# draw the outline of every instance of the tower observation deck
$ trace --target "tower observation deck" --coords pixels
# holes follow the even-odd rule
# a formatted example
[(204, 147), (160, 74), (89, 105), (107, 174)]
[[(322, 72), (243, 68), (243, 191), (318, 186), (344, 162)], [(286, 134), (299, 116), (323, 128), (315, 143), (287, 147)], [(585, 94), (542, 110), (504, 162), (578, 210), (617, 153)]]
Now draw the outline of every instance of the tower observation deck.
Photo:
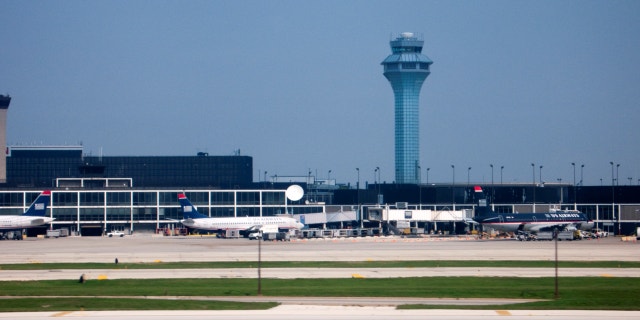
[(430, 65), (434, 62), (421, 53), (424, 41), (420, 39), (410, 32), (404, 32), (390, 42), (392, 53), (381, 63), (384, 67), (384, 75), (391, 84), (395, 99), (395, 175), (396, 183), (405, 184), (416, 184), (420, 182), (419, 139), (419, 96), (423, 82), (430, 73)]

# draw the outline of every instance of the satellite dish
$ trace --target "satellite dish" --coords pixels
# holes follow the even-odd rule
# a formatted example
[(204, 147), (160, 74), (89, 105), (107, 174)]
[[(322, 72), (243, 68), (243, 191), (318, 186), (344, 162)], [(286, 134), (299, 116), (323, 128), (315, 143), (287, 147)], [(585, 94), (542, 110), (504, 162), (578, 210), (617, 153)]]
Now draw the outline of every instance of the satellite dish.
[(291, 201), (296, 201), (300, 200), (303, 196), (304, 195), (304, 191), (302, 187), (298, 185), (290, 185), (286, 190), (285, 194), (287, 198)]

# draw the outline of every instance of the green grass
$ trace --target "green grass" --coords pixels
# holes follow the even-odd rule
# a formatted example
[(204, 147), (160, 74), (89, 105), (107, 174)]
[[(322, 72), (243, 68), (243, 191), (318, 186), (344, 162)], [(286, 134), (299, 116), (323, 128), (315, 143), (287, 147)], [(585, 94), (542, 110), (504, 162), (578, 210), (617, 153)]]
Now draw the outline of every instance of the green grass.
[[(464, 308), (553, 309), (640, 310), (637, 298), (640, 294), (640, 278), (614, 278), (610, 277), (560, 278), (560, 299), (554, 299), (554, 278), (429, 277), (425, 278), (341, 279), (262, 279), (262, 296), (337, 297), (345, 296), (362, 297), (488, 298), (539, 299), (543, 301), (505, 306), (475, 306)], [(0, 311), (15, 311), (18, 305), (23, 305), (33, 311), (52, 310), (114, 310), (107, 306), (113, 297), (182, 296), (255, 296), (257, 291), (257, 279), (156, 279), (150, 280), (124, 279), (120, 280), (91, 280), (81, 284), (76, 281), (64, 280), (40, 281), (3, 281), (0, 290), (0, 296), (15, 296), (16, 299), (0, 299)], [(180, 300), (178, 304), (172, 300), (130, 299), (116, 299), (119, 306), (113, 308), (121, 310), (144, 309), (168, 309), (177, 308), (181, 310), (207, 308), (227, 309), (226, 302)], [(239, 308), (267, 308), (271, 305), (250, 305), (239, 306)], [(47, 296), (82, 297), (82, 299), (46, 298)], [(412, 305), (405, 308), (433, 308), (434, 306)], [(61, 300), (61, 306), (51, 307), (57, 300)], [(35, 297), (29, 300), (22, 297)], [(110, 299), (100, 298), (108, 295)]]
[[(380, 268), (426, 268), (449, 267), (488, 267), (497, 268), (501, 267), (516, 268), (552, 268), (556, 265), (554, 260), (536, 261), (442, 261), (427, 260), (429, 261), (307, 261), (272, 261), (262, 262), (263, 268)], [(188, 269), (211, 268), (257, 268), (257, 261), (246, 261), (244, 262), (164, 262), (142, 263), (38, 263), (12, 264), (0, 264), (0, 270), (34, 270), (57, 269)], [(640, 262), (628, 261), (559, 261), (559, 268), (640, 268)]]
[(99, 311), (114, 310), (257, 310), (268, 309), (277, 306), (279, 303), (271, 302), (238, 302), (216, 301), (190, 300), (175, 300), (141, 299), (103, 298), (86, 298), (30, 298), (0, 299), (0, 312), (54, 311), (67, 311), (90, 310)]

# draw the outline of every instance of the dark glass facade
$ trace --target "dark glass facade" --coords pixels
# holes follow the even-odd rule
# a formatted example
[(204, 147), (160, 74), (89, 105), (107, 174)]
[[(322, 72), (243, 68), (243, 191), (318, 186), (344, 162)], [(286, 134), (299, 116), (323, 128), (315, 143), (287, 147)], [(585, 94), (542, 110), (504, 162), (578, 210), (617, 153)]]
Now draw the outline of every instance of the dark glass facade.
[(206, 155), (188, 156), (112, 156), (108, 157), (88, 156), (83, 156), (82, 147), (11, 147), (7, 159), (7, 188), (55, 188), (57, 178), (131, 178), (133, 188), (192, 188), (196, 187), (229, 189), (234, 188), (249, 188), (252, 184), (252, 157), (246, 156), (210, 156)]

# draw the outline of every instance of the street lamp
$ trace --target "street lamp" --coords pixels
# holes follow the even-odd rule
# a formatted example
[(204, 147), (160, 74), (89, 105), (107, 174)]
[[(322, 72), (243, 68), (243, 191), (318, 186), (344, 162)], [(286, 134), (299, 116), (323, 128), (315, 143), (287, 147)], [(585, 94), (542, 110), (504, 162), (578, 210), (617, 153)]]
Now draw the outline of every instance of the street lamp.
[(455, 165), (452, 164), (451, 166), (452, 170), (452, 185), (456, 184), (455, 183)]
[(533, 163), (531, 163), (532, 168), (533, 186), (533, 206), (532, 204), (533, 209), (533, 213), (535, 213), (535, 193), (536, 189), (535, 174), (535, 164)]
[[(380, 204), (380, 168), (378, 167), (376, 167), (374, 171), (374, 180), (376, 180), (377, 193), (376, 198), (377, 196), (376, 203), (379, 204)], [(376, 172), (378, 175), (377, 179), (376, 177)]]
[(544, 183), (542, 177), (542, 171), (543, 167), (541, 164), (539, 167), (540, 171), (539, 169), (540, 178), (539, 180), (542, 185)]
[(575, 162), (572, 162), (571, 164), (573, 167), (573, 182), (574, 200), (574, 210), (575, 210), (577, 206), (576, 191), (576, 179), (575, 166)]
[(615, 181), (614, 172), (614, 164), (612, 161), (610, 162), (612, 173), (612, 184), (611, 182), (612, 190), (612, 220), (615, 220), (615, 190), (614, 185)]
[(452, 193), (452, 202), (453, 210), (455, 210), (455, 173), (455, 165), (452, 164), (451, 166), (452, 170), (452, 187), (451, 185)]
[(580, 186), (583, 186), (583, 170), (585, 165), (583, 163), (581, 166), (580, 179), (580, 183), (579, 181)]
[(493, 187), (494, 181), (494, 173), (493, 168), (494, 168), (493, 164), (490, 164), (491, 170), (491, 183)]
[(426, 168), (426, 182), (428, 185), (429, 181), (429, 174), (430, 168)]
[(500, 179), (501, 177), (500, 181), (502, 185), (503, 183), (503, 172), (504, 166), (501, 166)]
[(360, 207), (360, 203), (359, 199), (360, 189), (359, 185), (360, 181), (360, 175), (359, 168), (356, 168), (357, 174), (357, 215), (360, 221), (361, 227), (362, 227), (363, 220), (361, 216)]
[(532, 169), (532, 173), (533, 183), (534, 187), (536, 183), (535, 176), (535, 164), (533, 163), (531, 163)]
[(471, 184), (470, 183), (470, 171), (472, 168), (473, 167), (468, 167), (468, 176), (467, 185)]
[(615, 179), (614, 174), (614, 163), (612, 161), (610, 162), (612, 173), (612, 184), (611, 184), (613, 187)]

